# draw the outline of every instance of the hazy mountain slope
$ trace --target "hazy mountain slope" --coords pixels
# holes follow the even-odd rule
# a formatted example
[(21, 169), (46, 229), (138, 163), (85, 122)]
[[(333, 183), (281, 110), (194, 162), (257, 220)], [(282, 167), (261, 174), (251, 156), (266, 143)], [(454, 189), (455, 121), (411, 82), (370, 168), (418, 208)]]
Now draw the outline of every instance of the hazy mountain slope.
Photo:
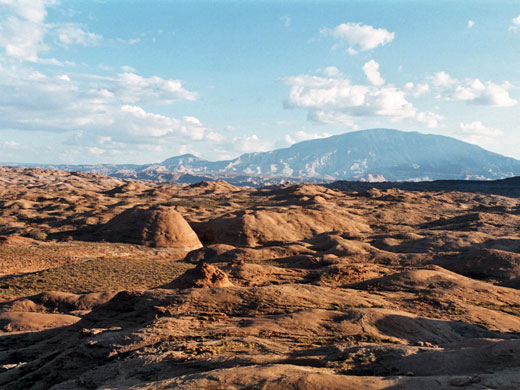
[(477, 146), (450, 137), (387, 129), (372, 129), (352, 132), (326, 138), (304, 141), (289, 147), (266, 152), (244, 154), (234, 160), (218, 161), (208, 161), (190, 154), (172, 157), (159, 163), (140, 165), (127, 164), (67, 165), (13, 164), (20, 166), (54, 168), (71, 171), (81, 171), (101, 173), (121, 178), (129, 178), (167, 182), (191, 183), (204, 180), (225, 180), (236, 185), (262, 186), (287, 182), (318, 182), (340, 180), (365, 181), (413, 181), (478, 179), (485, 180), (501, 179), (520, 175), (520, 161), (491, 152)]
[(290, 147), (269, 152), (245, 154), (228, 164), (226, 171), (248, 172), (259, 174), (277, 174), (300, 177), (323, 177), (331, 179), (359, 180), (376, 178), (388, 180), (405, 180), (466, 179), (475, 178), (496, 179), (520, 174), (520, 161), (487, 151), (477, 146), (449, 137), (386, 129), (373, 129), (353, 132), (326, 138), (301, 142)]

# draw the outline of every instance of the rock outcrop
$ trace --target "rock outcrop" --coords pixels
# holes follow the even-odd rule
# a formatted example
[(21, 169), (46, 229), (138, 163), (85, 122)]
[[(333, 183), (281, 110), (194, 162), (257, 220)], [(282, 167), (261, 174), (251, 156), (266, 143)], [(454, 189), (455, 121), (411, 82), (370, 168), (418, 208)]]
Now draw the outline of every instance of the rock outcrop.
[(156, 207), (146, 208), (138, 206), (131, 209), (126, 210), (109, 221), (103, 226), (99, 232), (103, 239), (108, 241), (138, 244), (153, 247), (176, 248), (188, 250), (199, 249), (202, 245), (200, 240), (185, 219), (177, 211), (170, 207)]

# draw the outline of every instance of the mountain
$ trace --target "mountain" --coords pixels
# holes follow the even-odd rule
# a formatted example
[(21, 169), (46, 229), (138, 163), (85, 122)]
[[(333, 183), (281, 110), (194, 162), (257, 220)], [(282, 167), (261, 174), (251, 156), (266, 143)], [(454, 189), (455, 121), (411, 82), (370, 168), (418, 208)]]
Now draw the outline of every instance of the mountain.
[(331, 180), (410, 181), (446, 179), (497, 179), (520, 175), (520, 161), (487, 151), (480, 147), (449, 137), (386, 129), (372, 129), (352, 132), (331, 137), (300, 142), (289, 147), (268, 152), (245, 154), (229, 162), (223, 170), (225, 172), (240, 172), (260, 174), (271, 174), (305, 178), (321, 178)]
[(410, 181), (455, 180), (496, 180), (520, 175), (520, 161), (488, 151), (478, 146), (449, 137), (388, 129), (370, 129), (324, 138), (300, 142), (289, 147), (266, 152), (244, 154), (235, 159), (222, 161), (209, 161), (190, 154), (168, 158), (160, 163), (141, 165), (58, 165), (51, 168), (96, 172), (122, 178), (145, 179), (166, 182), (192, 183), (197, 181), (222, 179), (236, 185), (258, 186), (291, 182), (319, 182), (340, 180), (361, 181)]
[(158, 165), (166, 167), (170, 171), (182, 171), (180, 172), (204, 169), (210, 162), (206, 160), (200, 158), (192, 154), (184, 154), (184, 155), (172, 157), (165, 160)]

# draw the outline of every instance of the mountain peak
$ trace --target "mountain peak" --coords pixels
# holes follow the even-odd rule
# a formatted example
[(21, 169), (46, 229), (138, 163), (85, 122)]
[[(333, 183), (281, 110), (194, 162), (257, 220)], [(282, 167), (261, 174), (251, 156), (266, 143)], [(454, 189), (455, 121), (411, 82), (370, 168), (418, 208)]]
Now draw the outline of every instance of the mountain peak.
[(181, 162), (185, 162), (206, 161), (206, 160), (199, 158), (199, 157), (189, 153), (181, 155), (172, 157), (171, 157), (163, 161), (161, 164), (166, 165), (175, 164)]
[(169, 158), (158, 164), (136, 165), (71, 166), (67, 166), (68, 169), (96, 172), (121, 177), (141, 178), (162, 181), (182, 181), (189, 177), (189, 182), (224, 179), (247, 185), (260, 185), (285, 182), (320, 182), (340, 180), (355, 181), (408, 181), (459, 180), (497, 180), (520, 175), (520, 161), (512, 158), (488, 151), (480, 147), (451, 137), (410, 131), (402, 131), (394, 129), (376, 128), (349, 132), (329, 137), (303, 141), (286, 148), (266, 152), (246, 153), (232, 160), (218, 161), (208, 161), (191, 154), (185, 154)]
[(248, 153), (226, 163), (204, 161), (194, 156), (189, 158), (182, 156), (166, 160), (170, 165), (181, 164), (184, 169), (188, 168), (193, 172), (211, 172), (240, 174), (281, 176), (305, 179), (377, 181), (423, 181), (445, 179), (500, 179), (520, 174), (520, 161), (487, 151), (480, 147), (451, 137), (385, 128), (375, 128), (350, 132), (329, 137), (303, 141), (286, 148), (266, 152)]

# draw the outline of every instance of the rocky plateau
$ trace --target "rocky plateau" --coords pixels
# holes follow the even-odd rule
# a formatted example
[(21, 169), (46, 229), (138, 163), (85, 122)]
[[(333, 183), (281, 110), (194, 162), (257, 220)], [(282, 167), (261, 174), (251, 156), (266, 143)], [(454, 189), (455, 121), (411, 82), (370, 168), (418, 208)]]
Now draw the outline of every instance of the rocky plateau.
[(219, 181), (183, 185), (109, 177), (99, 174), (28, 168), (0, 167), (0, 388), (5, 389), (429, 389), (520, 389), (520, 202), (516, 178), (474, 185), (470, 182), (380, 183), (333, 182), (325, 185), (307, 184), (281, 185), (260, 188), (238, 187)]

